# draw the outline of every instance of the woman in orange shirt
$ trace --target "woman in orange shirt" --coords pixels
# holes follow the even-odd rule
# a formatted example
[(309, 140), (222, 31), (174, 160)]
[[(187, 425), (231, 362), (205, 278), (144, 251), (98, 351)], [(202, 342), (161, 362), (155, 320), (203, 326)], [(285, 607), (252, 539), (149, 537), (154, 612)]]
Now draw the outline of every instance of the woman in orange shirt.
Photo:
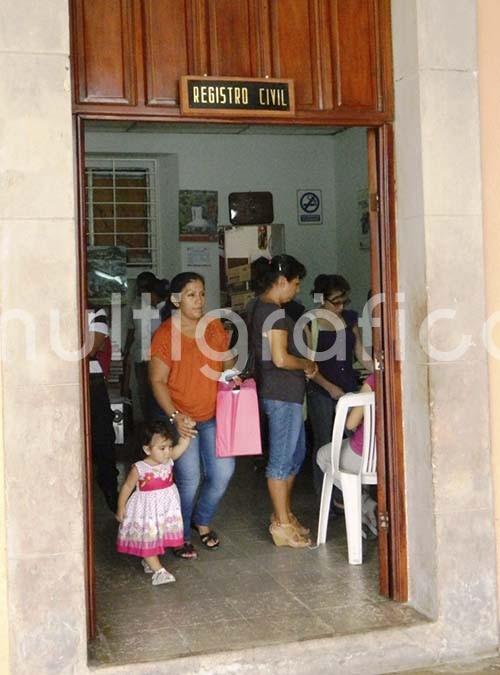
[(172, 316), (159, 327), (153, 337), (149, 370), (151, 385), (157, 402), (180, 436), (191, 439), (189, 448), (175, 463), (175, 479), (180, 495), (184, 529), (184, 546), (173, 551), (180, 558), (194, 558), (198, 555), (190, 542), (191, 527), (198, 532), (201, 543), (208, 549), (219, 547), (219, 538), (209, 525), (232, 477), (235, 466), (235, 458), (217, 458), (215, 454), (215, 414), (218, 376), (223, 369), (231, 366), (233, 361), (228, 352), (228, 337), (220, 321), (215, 318), (206, 324), (202, 320), (205, 303), (205, 283), (202, 275), (186, 271), (174, 277), (170, 284)]

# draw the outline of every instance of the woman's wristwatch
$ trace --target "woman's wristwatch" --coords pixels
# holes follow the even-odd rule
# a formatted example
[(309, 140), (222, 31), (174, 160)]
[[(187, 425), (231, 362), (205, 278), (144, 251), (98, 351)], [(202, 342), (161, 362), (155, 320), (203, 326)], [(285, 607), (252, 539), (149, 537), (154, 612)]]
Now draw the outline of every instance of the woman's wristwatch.
[(178, 414), (180, 414), (178, 410), (174, 410), (170, 416), (169, 415), (169, 420), (171, 424), (173, 424), (175, 419)]

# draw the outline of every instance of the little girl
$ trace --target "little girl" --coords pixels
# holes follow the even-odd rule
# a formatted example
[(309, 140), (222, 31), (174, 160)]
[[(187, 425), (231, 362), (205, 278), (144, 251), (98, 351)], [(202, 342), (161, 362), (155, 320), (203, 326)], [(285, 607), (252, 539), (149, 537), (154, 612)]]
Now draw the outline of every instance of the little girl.
[(118, 499), (117, 519), (120, 523), (117, 541), (117, 551), (143, 557), (142, 564), (145, 572), (152, 574), (152, 585), (158, 585), (174, 582), (176, 578), (162, 566), (158, 556), (163, 554), (168, 547), (178, 547), (184, 545), (183, 526), (179, 494), (173, 480), (173, 461), (181, 456), (189, 446), (190, 438), (180, 438), (177, 445), (173, 445), (171, 433), (164, 421), (155, 421), (145, 429), (143, 450), (147, 458), (134, 464), (120, 491)]

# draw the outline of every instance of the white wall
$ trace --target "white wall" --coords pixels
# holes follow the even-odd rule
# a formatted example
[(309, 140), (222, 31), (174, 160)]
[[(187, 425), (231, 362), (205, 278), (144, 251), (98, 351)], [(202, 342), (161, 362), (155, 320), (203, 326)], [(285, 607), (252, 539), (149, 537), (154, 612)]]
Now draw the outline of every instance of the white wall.
[(358, 191), (367, 187), (368, 182), (367, 163), (367, 137), (365, 128), (356, 128), (333, 136), (333, 154), (335, 170), (335, 203), (338, 258), (338, 266), (336, 271), (347, 279), (351, 286), (352, 307), (360, 313), (365, 303), (370, 286), (370, 251), (359, 247), (360, 233), (358, 206)]
[[(309, 271), (301, 292), (302, 301), (311, 305), (309, 294), (315, 276), (321, 272), (341, 272), (353, 283), (354, 298), (365, 297), (368, 287), (364, 279), (365, 273), (354, 270), (359, 258), (362, 266), (366, 266), (370, 254), (365, 252), (360, 256), (356, 246), (356, 191), (366, 180), (366, 156), (360, 149), (364, 131), (360, 131), (359, 136), (350, 132), (334, 136), (309, 136), (244, 134), (183, 134), (168, 133), (166, 124), (164, 133), (89, 131), (86, 140), (86, 151), (111, 154), (122, 153), (157, 156), (159, 160), (159, 175), (161, 239), (160, 275), (169, 278), (181, 270), (181, 250), (178, 238), (178, 189), (218, 190), (219, 199), (219, 224), (229, 224), (228, 193), (236, 191), (271, 191), (274, 202), (274, 222), (285, 223), (286, 251), (304, 263)], [(297, 225), (297, 189), (322, 189), (323, 207), (323, 225)], [(341, 240), (337, 241), (338, 224), (342, 225)], [(208, 273), (214, 284), (217, 275)], [(334, 162), (334, 154), (339, 151), (339, 160)], [(336, 211), (339, 207), (343, 216), (339, 219)], [(354, 152), (348, 148), (353, 142), (355, 146)]]

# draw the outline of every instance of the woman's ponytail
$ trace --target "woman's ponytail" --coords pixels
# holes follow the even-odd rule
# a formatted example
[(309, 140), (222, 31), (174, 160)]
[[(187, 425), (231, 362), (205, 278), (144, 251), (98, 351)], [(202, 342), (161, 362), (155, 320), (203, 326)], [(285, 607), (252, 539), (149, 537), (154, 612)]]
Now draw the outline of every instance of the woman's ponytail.
[(285, 254), (281, 254), (270, 258), (260, 257), (251, 263), (251, 280), (250, 285), (252, 290), (259, 295), (270, 289), (280, 276), (284, 276), (289, 281), (297, 278), (302, 279), (306, 274), (306, 267), (292, 256)]

